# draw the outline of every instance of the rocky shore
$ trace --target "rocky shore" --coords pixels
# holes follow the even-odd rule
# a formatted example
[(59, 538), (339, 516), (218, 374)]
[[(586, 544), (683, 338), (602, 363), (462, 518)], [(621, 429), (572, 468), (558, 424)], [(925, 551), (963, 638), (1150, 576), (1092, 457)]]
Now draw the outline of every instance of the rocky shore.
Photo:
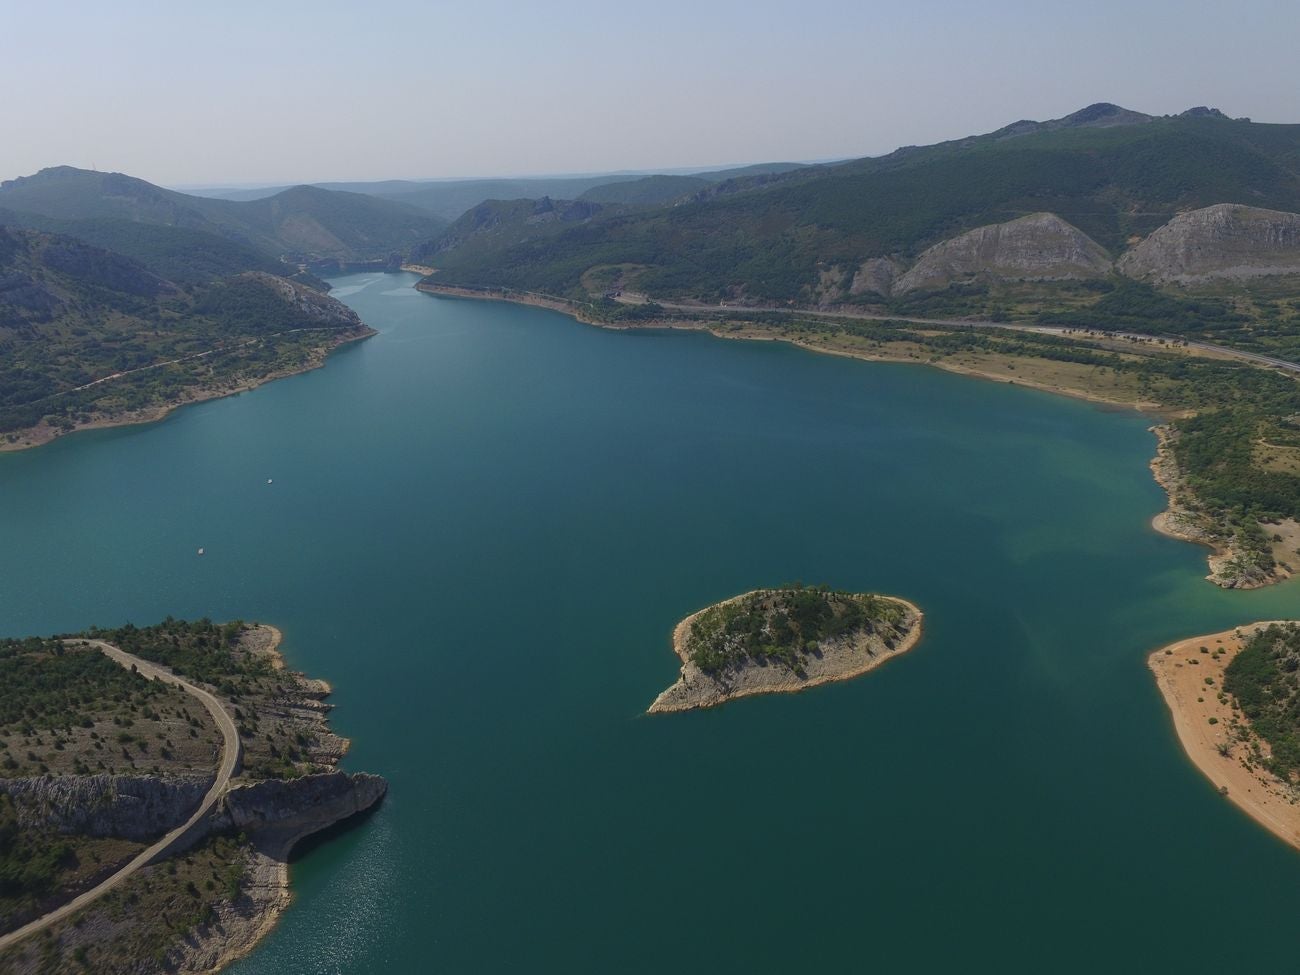
[(1152, 518), (1152, 527), (1165, 536), (1209, 547), (1207, 581), (1226, 589), (1252, 589), (1265, 587), (1288, 579), (1293, 573), (1283, 560), (1295, 557), (1287, 552), (1287, 542), (1294, 549), (1293, 539), (1297, 527), (1293, 522), (1279, 526), (1279, 543), (1271, 546), (1272, 551), (1256, 551), (1245, 547), (1231, 529), (1196, 509), (1194, 498), (1177, 464), (1173, 453), (1174, 433), (1166, 424), (1151, 428), (1157, 439), (1157, 452), (1150, 465), (1153, 477), (1168, 495), (1168, 508)]
[[(374, 809), (388, 791), (383, 777), (334, 769), (350, 743), (328, 730), (329, 684), (286, 670), (278, 649), (281, 635), (274, 627), (252, 626), (242, 632), (236, 654), (247, 660), (265, 662), (259, 673), (274, 675), (264, 696), (241, 695), (237, 703), (223, 696), (223, 707), (243, 723), (245, 766), (199, 826), (119, 887), (70, 916), (0, 952), (0, 971), (18, 974), (87, 970), (76, 959), (105, 959), (111, 962), (91, 969), (135, 972), (214, 972), (252, 949), (291, 903), (287, 861), (299, 840)], [(9, 797), (21, 828), (62, 834), (150, 842), (190, 817), (213, 780), (212, 775), (172, 774), (47, 775), (0, 781), (0, 795)], [(302, 746), (290, 774), (267, 778), (258, 748), (286, 749), (285, 741)], [(189, 884), (187, 889), (204, 903), (190, 905), (180, 887), (179, 873), (208, 869), (222, 877), (222, 886)], [(161, 917), (122, 908), (147, 898), (162, 901)], [(178, 903), (191, 908), (196, 923), (185, 925), (174, 916)], [(257, 743), (253, 728), (276, 728), (275, 742)]]
[(872, 625), (816, 642), (816, 646), (798, 654), (796, 667), (773, 659), (751, 660), (710, 672), (701, 667), (691, 652), (694, 627), (704, 614), (772, 591), (758, 589), (703, 609), (683, 619), (673, 631), (673, 648), (682, 663), (678, 680), (655, 699), (646, 712), (651, 714), (711, 707), (739, 697), (768, 693), (791, 693), (834, 681), (854, 678), (914, 648), (922, 636), (923, 613), (915, 604), (896, 597), (875, 597), (901, 609), (896, 625)]

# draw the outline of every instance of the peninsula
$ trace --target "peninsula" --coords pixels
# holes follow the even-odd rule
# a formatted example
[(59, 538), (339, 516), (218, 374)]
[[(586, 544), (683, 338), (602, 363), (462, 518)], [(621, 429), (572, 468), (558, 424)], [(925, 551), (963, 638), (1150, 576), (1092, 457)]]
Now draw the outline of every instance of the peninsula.
[(1170, 711), (1179, 738), (1189, 758), (1221, 794), (1270, 831), (1293, 846), (1300, 848), (1300, 726), (1295, 707), (1300, 698), (1294, 675), (1300, 660), (1300, 625), (1293, 622), (1263, 622), (1184, 640), (1155, 651), (1147, 660)]
[(913, 648), (921, 637), (923, 613), (916, 605), (896, 597), (835, 591), (824, 587), (794, 587), (754, 590), (702, 609), (681, 621), (674, 630), (673, 646), (682, 663), (679, 680), (658, 696), (646, 713), (680, 711), (714, 706), (739, 697), (762, 693), (795, 692), (817, 685), (858, 676)]
[(214, 970), (250, 951), (289, 904), (287, 861), (298, 840), (373, 808), (387, 790), (382, 777), (334, 769), (349, 745), (327, 728), (329, 685), (287, 670), (278, 651), (280, 632), (271, 626), (168, 620), (157, 626), (0, 642), (0, 918), (0, 970), (17, 973), (94, 971), (104, 973), (201, 972)]

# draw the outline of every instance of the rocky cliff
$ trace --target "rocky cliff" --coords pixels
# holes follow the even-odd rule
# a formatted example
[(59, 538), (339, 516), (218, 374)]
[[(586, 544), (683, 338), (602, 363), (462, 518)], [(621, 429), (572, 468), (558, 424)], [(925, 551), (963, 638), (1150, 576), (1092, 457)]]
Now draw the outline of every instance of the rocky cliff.
[(1238, 281), (1273, 275), (1300, 274), (1300, 214), (1229, 204), (1221, 204), (1180, 214), (1154, 232), (1121, 258), (1117, 267), (1126, 275), (1162, 283), (1195, 284), (1219, 280)]
[(1111, 259), (1103, 248), (1081, 231), (1054, 214), (1036, 213), (1005, 223), (980, 227), (931, 247), (921, 254), (914, 265), (896, 281), (893, 291), (899, 293), (924, 289), (938, 289), (965, 279), (977, 277), (1011, 280), (1060, 280), (1104, 277), (1111, 270)]
[(184, 821), (197, 806), (213, 782), (213, 776), (171, 777), (98, 774), (87, 776), (45, 776), (15, 779), (0, 779), (0, 792), (7, 793), (13, 800), (19, 824), (24, 830), (52, 828), (64, 833), (75, 833), (98, 837), (116, 837), (144, 842), (155, 838)]
[(387, 793), (387, 782), (382, 777), (366, 773), (350, 773), (332, 771), (289, 780), (268, 780), (232, 789), (224, 798), (213, 820), (213, 828), (231, 828), (251, 834), (260, 847), (280, 858), (286, 857), (296, 840), (327, 828), (373, 806)]

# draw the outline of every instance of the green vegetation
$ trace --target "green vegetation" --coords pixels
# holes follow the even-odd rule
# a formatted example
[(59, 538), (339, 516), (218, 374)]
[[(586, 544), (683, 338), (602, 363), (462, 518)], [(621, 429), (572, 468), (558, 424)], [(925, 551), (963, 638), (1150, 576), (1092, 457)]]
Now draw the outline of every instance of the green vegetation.
[(757, 591), (702, 611), (695, 619), (686, 638), (686, 651), (692, 661), (704, 672), (714, 674), (750, 663), (777, 662), (800, 674), (807, 655), (817, 653), (821, 643), (860, 633), (878, 633), (889, 643), (897, 634), (907, 610), (900, 602), (869, 594), (855, 594), (796, 584), (787, 588)]
[(125, 670), (96, 650), (66, 647), (60, 640), (28, 639), (0, 639), (0, 735), (15, 734), (29, 736), (79, 727), (88, 722), (106, 701), (144, 707), (160, 695), (162, 689), (139, 675)]
[[(241, 202), (192, 196), (165, 189), (123, 174), (85, 171), (69, 167), (53, 167), (31, 176), (0, 183), (0, 210), (64, 221), (92, 221), (87, 241), (116, 249), (108, 240), (91, 238), (108, 232), (116, 240), (130, 239), (120, 227), (104, 228), (103, 220), (202, 232), (260, 253), (260, 260), (331, 258), (344, 261), (387, 259), (393, 252), (403, 252), (445, 228), (445, 222), (422, 210), (398, 202), (355, 193), (336, 192), (308, 186), (292, 187), (267, 198)], [(75, 227), (57, 226), (37, 228), (76, 233), (84, 224)], [(261, 270), (260, 265), (249, 265), (235, 270)], [(154, 251), (154, 244), (144, 243), (145, 251)], [(171, 243), (185, 243), (169, 233)]]
[(628, 206), (640, 206), (659, 205), (674, 202), (714, 186), (714, 180), (699, 176), (665, 175), (653, 175), (634, 180), (603, 184), (581, 193), (580, 200), (605, 204), (614, 204)]
[(0, 224), (75, 238), (93, 246), (131, 258), (161, 277), (179, 284), (198, 284), (250, 270), (285, 276), (296, 275), (297, 269), (246, 244), (206, 231), (109, 218), (77, 220), (62, 220), (34, 214), (0, 210)]
[[(65, 430), (102, 416), (175, 404), (202, 390), (225, 389), (307, 367), (340, 341), (367, 333), (364, 325), (345, 307), (319, 294), (270, 275), (252, 273), (199, 285), (177, 286), (129, 259), (69, 238), (0, 228), (0, 435), (41, 424)], [(81, 389), (94, 381), (133, 370), (146, 370)]]
[(240, 642), (246, 628), (241, 620), (218, 625), (205, 618), (197, 621), (183, 621), (169, 617), (161, 623), (143, 628), (131, 624), (108, 630), (92, 628), (87, 635), (110, 643), (136, 656), (162, 664), (182, 675), (210, 685), (227, 695), (249, 693), (258, 680), (271, 676), (274, 672), (267, 657), (239, 653)]
[(235, 837), (215, 836), (182, 855), (147, 868), (73, 918), (55, 926), (49, 934), (32, 937), (0, 955), (0, 970), (18, 970), (23, 959), (37, 971), (54, 975), (80, 975), (85, 972), (119, 975), (156, 971), (174, 971), (181, 958), (183, 944), (227, 906), (247, 897), (243, 890), (244, 873), (251, 854), (247, 844)]
[(241, 621), (218, 624), (207, 619), (187, 621), (170, 618), (147, 628), (130, 624), (110, 630), (92, 628), (87, 635), (113, 644), (130, 653), (164, 665), (186, 677), (208, 685), (230, 703), (244, 747), (244, 773), (252, 779), (290, 779), (323, 769), (312, 754), (320, 743), (319, 728), (304, 728), (282, 716), (284, 702), (301, 698), (295, 675), (275, 668), (269, 655), (247, 651), (248, 627)]
[(1271, 773), (1288, 783), (1295, 782), (1300, 773), (1300, 626), (1288, 624), (1271, 626), (1255, 634), (1225, 669), (1224, 690), (1235, 698), (1252, 731), (1268, 744), (1271, 756), (1258, 759)]
[(14, 803), (7, 794), (0, 793), (0, 931), (10, 930), (40, 913), (44, 903), (57, 897), (61, 890), (107, 872), (139, 851), (143, 845), (119, 839), (64, 835), (54, 830), (21, 828)]
[[(1054, 212), (1117, 254), (1131, 236), (1148, 234), (1180, 210), (1226, 202), (1300, 212), (1300, 126), (1263, 125), (1212, 117), (1178, 117), (1113, 127), (1061, 127), (1010, 137), (1004, 132), (927, 147), (905, 149), (884, 157), (732, 180), (687, 203), (644, 210), (601, 212), (554, 235), (496, 231), (486, 245), (460, 243), (438, 255), (440, 283), (512, 287), (578, 297), (582, 274), (592, 266), (633, 263), (647, 267), (628, 287), (664, 298), (694, 298), (711, 302), (740, 298), (812, 304), (821, 269), (837, 267), (850, 272), (871, 257), (913, 257), (929, 245), (972, 228), (1039, 211)], [(1120, 318), (1134, 311), (1127, 300), (1112, 311)]]

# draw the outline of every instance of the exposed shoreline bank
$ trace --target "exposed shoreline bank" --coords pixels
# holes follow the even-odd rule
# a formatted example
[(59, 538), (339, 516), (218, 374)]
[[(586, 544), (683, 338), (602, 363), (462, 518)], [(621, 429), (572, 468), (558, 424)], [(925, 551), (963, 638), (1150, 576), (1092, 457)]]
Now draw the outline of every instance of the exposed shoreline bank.
[(31, 427), (0, 434), (0, 453), (33, 449), (82, 431), (146, 425), (162, 421), (175, 411), (186, 406), (241, 394), (277, 380), (306, 373), (324, 366), (330, 355), (346, 345), (369, 338), (378, 333), (367, 326), (365, 332), (346, 336), (313, 354), (309, 360), (300, 367), (281, 370), (224, 387), (198, 388), (188, 391), (177, 401), (110, 415), (96, 417), (88, 421), (74, 424), (71, 429), (52, 427), (43, 422)]
[[(191, 953), (178, 971), (213, 975), (252, 952), (276, 927), (293, 901), (288, 862), (297, 843), (329, 825), (303, 822), (265, 838), (254, 837), (254, 851), (245, 875), (245, 888), (252, 906), (252, 910), (240, 910), (240, 904), (232, 905), (209, 926), (209, 938), (192, 937)], [(278, 627), (259, 623), (256, 629), (263, 634), (263, 642), (253, 651), (267, 657), (273, 669), (285, 672), (286, 664), (280, 649), (284, 635)], [(293, 677), (305, 701), (320, 701), (333, 690), (326, 681), (293, 672)], [(350, 741), (326, 732), (337, 744), (337, 755), (340, 759), (350, 745)], [(327, 728), (324, 710), (318, 713), (320, 726)], [(356, 810), (340, 820), (363, 810)]]
[(580, 306), (553, 297), (485, 292), (422, 281), (415, 285), (417, 290), (436, 296), (502, 302), (559, 311), (582, 323), (613, 331), (674, 330), (704, 332), (721, 339), (783, 342), (806, 351), (865, 361), (927, 366), (960, 375), (1029, 388), (1101, 405), (1150, 415), (1159, 421), (1151, 428), (1158, 444), (1150, 464), (1153, 476), (1167, 495), (1167, 509), (1153, 517), (1150, 527), (1164, 536), (1209, 547), (1207, 581), (1224, 588), (1257, 589), (1284, 581), (1292, 575), (1280, 567), (1265, 575), (1233, 571), (1244, 560), (1229, 538), (1216, 533), (1184, 505), (1181, 495), (1181, 476), (1171, 453), (1172, 429), (1168, 422), (1182, 413), (1154, 402), (1114, 398), (1097, 393), (962, 366), (955, 363), (848, 349), (839, 349), (755, 327), (737, 329), (695, 319), (666, 318), (637, 323), (603, 322), (583, 313)]
[(902, 605), (907, 613), (903, 621), (907, 631), (897, 646), (889, 647), (880, 640), (865, 641), (860, 639), (822, 643), (817, 657), (807, 659), (814, 664), (803, 677), (780, 664), (750, 665), (721, 679), (705, 673), (694, 663), (688, 651), (688, 640), (694, 623), (702, 614), (768, 591), (754, 590), (703, 608), (689, 615), (678, 623), (673, 632), (673, 649), (681, 663), (679, 679), (658, 695), (646, 714), (667, 713), (711, 707), (744, 697), (770, 693), (795, 693), (828, 683), (853, 679), (914, 648), (922, 637), (924, 614), (917, 605), (901, 597), (877, 595), (878, 599)]
[[(0, 970), (26, 975), (45, 971), (51, 958), (109, 961), (138, 957), (147, 972), (215, 973), (251, 952), (275, 927), (293, 900), (288, 865), (293, 849), (306, 837), (355, 819), (377, 806), (388, 790), (381, 776), (346, 772), (335, 767), (351, 745), (328, 728), (330, 684), (287, 669), (281, 650), (283, 634), (274, 626), (248, 624), (218, 644), (231, 662), (215, 665), (216, 684), (187, 677), (128, 640), (135, 654), (108, 640), (84, 639), (123, 667), (199, 698), (223, 736), (219, 765), (197, 809), (188, 791), (175, 787), (175, 772), (157, 767), (134, 776), (44, 776), (12, 782), (23, 827), (39, 831), (74, 821), (76, 836), (117, 836), (147, 808), (164, 832), (134, 858), (72, 899), (52, 905), (45, 914), (8, 933), (0, 959)], [(123, 918), (121, 907), (148, 899), (153, 909)], [(194, 883), (206, 869), (211, 883)], [(193, 874), (186, 888), (180, 887), (187, 870)]]
[(1273, 623), (1258, 622), (1211, 634), (1185, 639), (1151, 652), (1147, 662), (1172, 716), (1176, 732), (1188, 758), (1227, 800), (1231, 801), (1256, 822), (1292, 846), (1300, 850), (1300, 796), (1259, 766), (1247, 766), (1247, 744), (1236, 740), (1231, 728), (1238, 716), (1222, 689), (1225, 668), (1255, 632)]

